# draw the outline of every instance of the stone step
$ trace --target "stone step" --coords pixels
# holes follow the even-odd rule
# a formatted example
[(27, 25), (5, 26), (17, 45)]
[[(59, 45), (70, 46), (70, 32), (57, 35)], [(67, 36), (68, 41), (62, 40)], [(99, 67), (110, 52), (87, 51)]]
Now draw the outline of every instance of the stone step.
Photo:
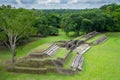
[(56, 45), (54, 45), (43, 53), (47, 54), (55, 48), (56, 48)]
[(80, 70), (82, 70), (82, 66), (84, 61), (84, 57), (83, 56), (79, 62), (77, 69)]
[(35, 59), (37, 60), (33, 59), (27, 59), (29, 60), (22, 61), (18, 63), (14, 64), (17, 66), (22, 67), (31, 67), (36, 68), (48, 66), (53, 66), (51, 67), (55, 66), (55, 65), (52, 60), (39, 60)]
[(79, 64), (79, 60), (83, 57), (82, 56), (81, 54), (76, 54), (76, 55), (73, 60), (72, 63), (71, 67), (75, 70), (76, 70)]
[(57, 69), (55, 68), (37, 68), (23, 67), (18, 67), (14, 66), (16, 67), (10, 67), (6, 69), (8, 72), (13, 72), (20, 73), (24, 73), (37, 74), (45, 74), (49, 72), (57, 72)]
[(54, 55), (60, 48), (61, 47), (56, 46), (58, 47), (54, 48), (55, 49), (48, 53), (49, 57), (50, 56)]

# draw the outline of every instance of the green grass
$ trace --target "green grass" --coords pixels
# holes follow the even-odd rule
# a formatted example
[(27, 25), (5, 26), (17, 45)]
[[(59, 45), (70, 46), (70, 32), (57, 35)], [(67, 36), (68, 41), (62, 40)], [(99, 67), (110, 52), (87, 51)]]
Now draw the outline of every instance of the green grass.
[(45, 43), (47, 44), (43, 44), (31, 50), (31, 53), (38, 53), (39, 54), (45, 50), (51, 45), (53, 44), (50, 43)]
[(65, 56), (69, 51), (68, 50), (64, 48), (60, 48), (56, 54), (51, 58), (56, 59), (59, 57), (60, 58), (64, 58)]
[[(0, 50), (0, 80), (120, 80), (120, 47), (120, 33), (116, 32), (112, 33), (106, 33), (108, 37), (108, 39), (103, 43), (99, 45), (93, 46), (86, 54), (85, 52), (84, 58), (85, 58), (83, 66), (83, 71), (78, 74), (77, 74), (73, 76), (59, 75), (60, 74), (49, 73), (45, 75), (33, 74), (14, 73), (11, 73), (4, 71), (4, 69), (2, 65), (3, 62), (9, 59), (10, 59), (11, 55), (9, 51), (5, 49)], [(42, 38), (38, 40), (25, 45), (21, 47), (17, 48), (18, 57), (26, 55), (29, 51), (45, 43), (50, 43), (57, 40), (67, 40), (72, 39), (66, 36), (65, 36), (63, 32), (62, 33), (61, 31), (60, 36), (50, 37)], [(68, 59), (68, 63), (69, 65), (69, 61)]]

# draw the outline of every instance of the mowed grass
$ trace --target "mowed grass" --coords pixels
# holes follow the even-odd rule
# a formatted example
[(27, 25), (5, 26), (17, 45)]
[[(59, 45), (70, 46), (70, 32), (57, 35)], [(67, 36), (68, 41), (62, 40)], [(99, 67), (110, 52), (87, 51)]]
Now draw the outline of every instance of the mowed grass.
[(36, 48), (31, 50), (30, 53), (36, 53), (40, 54), (41, 53), (45, 50), (49, 48), (52, 44), (48, 43), (44, 43), (46, 44), (43, 44), (37, 47)]
[(69, 51), (65, 48), (60, 48), (55, 55), (54, 55), (50, 58), (57, 59), (59, 57), (60, 58), (64, 58), (67, 54)]
[[(120, 45), (120, 33), (116, 32), (112, 33), (106, 33), (107, 37), (108, 35), (108, 41), (107, 39), (104, 43), (94, 46), (88, 51), (84, 55), (85, 60), (84, 61), (83, 67), (83, 71), (79, 72), (80, 73), (73, 76), (61, 75), (59, 74), (49, 73), (45, 75), (33, 74), (14, 73), (11, 73), (4, 71), (2, 64), (4, 61), (10, 59), (11, 53), (6, 50), (0, 50), (0, 62), (3, 62), (1, 63), (0, 64), (0, 80), (120, 80)], [(59, 35), (61, 36), (51, 37), (43, 38), (31, 43), (24, 45), (22, 49), (21, 48), (21, 47), (17, 49), (18, 53), (18, 57), (21, 56), (25, 55), (32, 49), (41, 45), (45, 43), (49, 43), (58, 40), (68, 40), (72, 38), (66, 37), (63, 33)], [(70, 61), (69, 59), (68, 63)]]

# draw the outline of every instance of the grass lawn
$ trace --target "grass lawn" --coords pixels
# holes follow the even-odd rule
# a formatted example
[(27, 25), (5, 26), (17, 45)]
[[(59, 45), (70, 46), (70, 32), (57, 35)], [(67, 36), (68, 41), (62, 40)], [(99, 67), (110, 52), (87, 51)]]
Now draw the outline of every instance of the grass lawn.
[(51, 45), (53, 44), (47, 43), (45, 44), (43, 44), (39, 46), (34, 49), (33, 49), (29, 52), (34, 53), (38, 53), (39, 54), (45, 50)]
[[(14, 73), (10, 73), (5, 71), (2, 65), (3, 65), (4, 61), (9, 60), (11, 57), (11, 55), (9, 51), (5, 49), (0, 49), (0, 80), (120, 80), (120, 46), (120, 33), (116, 32), (112, 33), (106, 33), (107, 37), (108, 35), (108, 40), (105, 42), (99, 45), (93, 46), (90, 50), (85, 53), (84, 58), (85, 58), (83, 66), (83, 71), (76, 75), (72, 76), (61, 75), (52, 73), (49, 73), (45, 75), (33, 74)], [(39, 39), (38, 40), (25, 45), (17, 48), (17, 57), (23, 56), (27, 54), (28, 52), (37, 47), (44, 44), (44, 43), (48, 44), (57, 40), (66, 40), (73, 39), (66, 36), (65, 36), (63, 32), (62, 33), (61, 31), (59, 36), (52, 37), (48, 37)], [(69, 64), (70, 60), (70, 57), (69, 60), (65, 63)]]
[(53, 59), (57, 59), (57, 57), (62, 58), (64, 58), (67, 54), (69, 51), (68, 50), (64, 48), (60, 48), (55, 55), (52, 56)]

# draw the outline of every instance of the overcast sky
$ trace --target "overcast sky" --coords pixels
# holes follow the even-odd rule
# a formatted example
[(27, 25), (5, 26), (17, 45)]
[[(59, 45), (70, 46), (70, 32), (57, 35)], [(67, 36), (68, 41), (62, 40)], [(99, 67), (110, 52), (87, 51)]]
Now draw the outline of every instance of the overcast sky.
[(62, 9), (60, 8), (65, 9), (78, 9), (93, 8), (97, 8), (101, 6), (106, 4), (115, 3), (119, 4), (120, 2), (120, 0), (0, 0), (0, 5), (5, 4), (9, 4), (18, 8), (19, 7), (23, 7), (29, 9), (33, 8), (38, 9)]

